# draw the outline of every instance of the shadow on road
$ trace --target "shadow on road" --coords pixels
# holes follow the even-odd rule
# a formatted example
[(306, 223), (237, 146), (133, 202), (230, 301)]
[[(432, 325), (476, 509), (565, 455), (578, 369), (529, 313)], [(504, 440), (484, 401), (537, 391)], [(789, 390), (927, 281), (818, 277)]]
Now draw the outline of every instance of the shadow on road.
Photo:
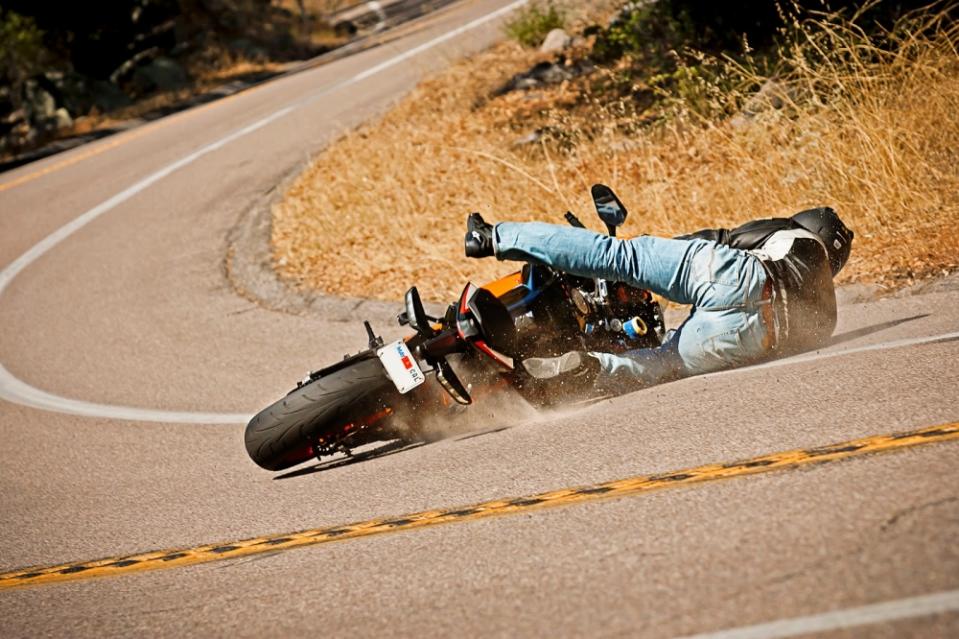
[(479, 432), (476, 432), (468, 434), (467, 435), (455, 438), (455, 441), (462, 441), (483, 436), (492, 434), (502, 432), (513, 427), (511, 426), (505, 426), (496, 428)]
[(281, 480), (304, 476), (335, 469), (361, 462), (383, 457), (421, 447), (429, 442), (418, 442), (412, 443), (400, 441), (394, 441), (373, 449), (341, 459), (332, 460), (296, 470), (273, 477), (273, 480)]
[(909, 317), (888, 321), (883, 323), (865, 327), (833, 336), (828, 345), (832, 346), (868, 335), (912, 321), (924, 318), (929, 316), (929, 314), (922, 314)]

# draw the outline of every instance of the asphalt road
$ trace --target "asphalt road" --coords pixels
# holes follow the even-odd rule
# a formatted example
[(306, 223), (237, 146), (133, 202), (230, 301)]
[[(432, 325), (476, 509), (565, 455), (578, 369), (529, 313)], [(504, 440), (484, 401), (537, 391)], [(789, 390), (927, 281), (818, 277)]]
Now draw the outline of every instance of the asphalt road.
[[(959, 340), (914, 341), (959, 332), (959, 293), (957, 289), (841, 307), (837, 342), (820, 353), (781, 365), (689, 379), (561, 413), (533, 416), (526, 411), (475, 406), (476, 432), (350, 464), (335, 464), (280, 479), (252, 465), (242, 445), (242, 429), (229, 415), (254, 413), (307, 371), (364, 345), (361, 318), (386, 323), (388, 310), (375, 304), (318, 317), (269, 311), (234, 293), (224, 271), (230, 231), (252, 206), (339, 132), (378, 113), (426, 72), (499, 37), (495, 19), (444, 39), (444, 35), (509, 3), (478, 0), (456, 4), (383, 45), (0, 176), (0, 363), (6, 369), (0, 413), (0, 571), (273, 535), (672, 471), (959, 421)], [(790, 636), (819, 629), (832, 636), (942, 637), (959, 635), (959, 441), (941, 441), (884, 453), (554, 508), (547, 508), (156, 571), (0, 590), (0, 636), (364, 635), (629, 636), (670, 637), (779, 622), (733, 636)], [(21, 259), (45, 238), (86, 213), (91, 220), (32, 260)], [(114, 405), (143, 409), (144, 419), (114, 419)], [(195, 412), (224, 423), (183, 423)], [(88, 417), (62, 398), (86, 402)], [(49, 394), (27, 400), (29, 386)]]

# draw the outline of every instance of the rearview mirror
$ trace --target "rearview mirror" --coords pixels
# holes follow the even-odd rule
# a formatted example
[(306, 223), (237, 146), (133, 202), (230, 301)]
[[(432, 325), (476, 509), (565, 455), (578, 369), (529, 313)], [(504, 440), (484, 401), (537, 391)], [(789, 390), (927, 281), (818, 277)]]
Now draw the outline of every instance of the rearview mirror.
[(627, 210), (610, 187), (602, 184), (594, 184), (591, 189), (591, 194), (598, 214), (600, 218), (605, 224), (610, 236), (616, 237), (616, 227), (620, 226), (625, 222), (627, 215)]

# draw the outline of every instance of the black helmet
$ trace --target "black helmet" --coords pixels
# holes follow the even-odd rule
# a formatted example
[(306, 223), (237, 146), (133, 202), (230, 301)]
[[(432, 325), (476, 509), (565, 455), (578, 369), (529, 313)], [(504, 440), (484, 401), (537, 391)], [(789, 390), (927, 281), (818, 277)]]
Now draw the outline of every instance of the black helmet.
[(834, 277), (842, 269), (849, 257), (854, 233), (848, 229), (833, 209), (828, 207), (820, 207), (803, 211), (792, 216), (792, 220), (805, 229), (819, 236), (825, 245), (829, 259), (831, 270)]

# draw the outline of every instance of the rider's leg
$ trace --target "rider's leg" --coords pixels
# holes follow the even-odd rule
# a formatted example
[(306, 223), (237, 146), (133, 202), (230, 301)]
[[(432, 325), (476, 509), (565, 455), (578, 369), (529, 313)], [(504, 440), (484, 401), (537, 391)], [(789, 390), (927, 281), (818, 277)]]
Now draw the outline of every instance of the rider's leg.
[(619, 354), (596, 352), (588, 353), (600, 362), (601, 380), (613, 380), (618, 386), (621, 382), (637, 381), (644, 385), (651, 385), (684, 376), (688, 373), (678, 349), (679, 335), (678, 331), (672, 331), (669, 337), (661, 346), (654, 348), (637, 349)]
[(752, 310), (730, 309), (720, 310), (695, 311), (660, 347), (634, 350), (619, 354), (593, 352), (589, 354), (599, 360), (601, 372), (615, 379), (635, 378), (643, 384), (650, 385), (689, 375), (702, 374), (750, 363), (763, 353), (763, 338), (765, 331), (758, 313)]
[(768, 353), (763, 343), (766, 331), (758, 308), (735, 308), (722, 310), (718, 309), (695, 310), (682, 327), (678, 334), (678, 352), (688, 373), (693, 375), (707, 373), (754, 363)]
[(672, 301), (701, 308), (740, 306), (759, 300), (766, 273), (758, 259), (744, 252), (704, 240), (682, 240), (643, 236), (627, 240), (618, 239), (584, 229), (540, 223), (500, 223), (495, 226), (493, 236), (495, 255), (500, 259), (538, 262), (578, 276), (603, 278), (650, 290)]
[(675, 240), (644, 236), (628, 240), (620, 240), (586, 230), (539, 223), (503, 223), (496, 225), (493, 238), (497, 258), (539, 262), (582, 277), (599, 277), (648, 289), (673, 301), (694, 306), (693, 313), (667, 343), (656, 349), (642, 349), (624, 354), (590, 353), (599, 360), (605, 373), (614, 376), (625, 374), (647, 383), (656, 383), (672, 377), (710, 372), (751, 362), (764, 354), (762, 340), (765, 330), (757, 310), (766, 276), (758, 259), (744, 252), (703, 240)]

